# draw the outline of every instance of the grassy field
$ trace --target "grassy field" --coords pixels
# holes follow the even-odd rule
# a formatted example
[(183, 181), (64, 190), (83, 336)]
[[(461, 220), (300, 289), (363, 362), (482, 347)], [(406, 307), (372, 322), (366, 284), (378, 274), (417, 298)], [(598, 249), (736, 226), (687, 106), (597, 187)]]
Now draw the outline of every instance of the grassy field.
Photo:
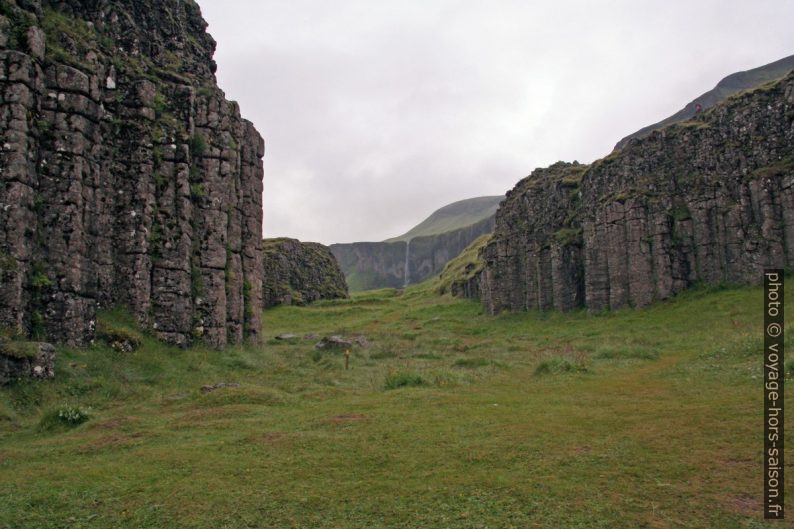
[[(265, 344), (222, 351), (168, 348), (145, 336), (141, 349), (123, 354), (101, 344), (82, 350), (59, 348), (55, 381), (22, 383), (0, 390), (0, 526), (4, 528), (550, 528), (761, 528), (762, 479), (761, 288), (696, 290), (647, 309), (592, 315), (586, 313), (483, 316), (478, 303), (433, 296), (429, 284), (405, 290), (368, 292), (347, 300), (300, 308), (284, 307), (265, 312)], [(342, 352), (319, 352), (305, 333), (366, 335), (370, 347), (351, 349), (349, 371)], [(109, 313), (103, 319), (111, 326), (131, 325), (122, 313)], [(202, 394), (200, 386), (223, 382), (240, 384)], [(291, 340), (272, 339), (287, 331), (299, 336)]]

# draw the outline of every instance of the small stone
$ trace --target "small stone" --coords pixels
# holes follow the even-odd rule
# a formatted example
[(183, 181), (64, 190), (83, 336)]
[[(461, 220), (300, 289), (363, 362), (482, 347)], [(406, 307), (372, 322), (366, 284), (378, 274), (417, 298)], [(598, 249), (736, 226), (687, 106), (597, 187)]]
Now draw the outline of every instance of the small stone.
[(354, 346), (352, 342), (343, 338), (340, 336), (333, 335), (335, 336), (323, 337), (315, 346), (316, 349), (348, 349)]
[(218, 383), (210, 385), (205, 385), (200, 388), (201, 393), (205, 394), (214, 391), (218, 389), (227, 388), (236, 388), (241, 385), (238, 383), (225, 383), (221, 382), (223, 383)]

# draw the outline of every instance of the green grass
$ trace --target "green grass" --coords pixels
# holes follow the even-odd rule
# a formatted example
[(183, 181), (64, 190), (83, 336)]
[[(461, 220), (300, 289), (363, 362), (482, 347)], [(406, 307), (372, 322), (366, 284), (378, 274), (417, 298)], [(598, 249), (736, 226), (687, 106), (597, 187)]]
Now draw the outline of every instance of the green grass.
[[(307, 307), (280, 307), (264, 312), (264, 343), (220, 350), (171, 348), (142, 333), (140, 348), (121, 354), (102, 342), (85, 349), (58, 347), (56, 380), (22, 382), (0, 390), (0, 527), (273, 528), (761, 528), (761, 289), (753, 288), (699, 289), (648, 308), (593, 315), (586, 312), (485, 316), (477, 303), (432, 295), (427, 284), (400, 290), (386, 289)], [(348, 371), (342, 354), (314, 350), (315, 340), (271, 341), (277, 334), (367, 335), (371, 346), (352, 349)], [(66, 424), (52, 415), (69, 407), (87, 416)], [(121, 311), (102, 315), (113, 325), (126, 329), (130, 321)], [(202, 393), (201, 386), (221, 382), (240, 385)], [(788, 346), (794, 345), (794, 330), (788, 317)]]
[(0, 340), (0, 353), (10, 357), (20, 359), (31, 358), (35, 358), (39, 352), (39, 346), (34, 342), (14, 340), (7, 342)]
[(348, 288), (350, 292), (363, 292), (375, 288), (377, 285), (388, 284), (402, 285), (402, 280), (392, 276), (388, 276), (371, 271), (360, 271), (352, 270), (345, 277)]
[(400, 372), (391, 373), (386, 376), (384, 388), (388, 390), (401, 388), (404, 387), (411, 387), (428, 385), (422, 375), (412, 371), (398, 371)]
[(553, 356), (549, 358), (542, 360), (537, 366), (534, 371), (535, 375), (544, 375), (570, 373), (584, 373), (588, 371), (587, 367), (582, 363), (575, 362), (560, 356)]
[(103, 341), (113, 349), (119, 351), (133, 350), (139, 347), (143, 342), (144, 336), (138, 329), (135, 320), (127, 314), (121, 309), (115, 308), (98, 315), (96, 326), (96, 338)]

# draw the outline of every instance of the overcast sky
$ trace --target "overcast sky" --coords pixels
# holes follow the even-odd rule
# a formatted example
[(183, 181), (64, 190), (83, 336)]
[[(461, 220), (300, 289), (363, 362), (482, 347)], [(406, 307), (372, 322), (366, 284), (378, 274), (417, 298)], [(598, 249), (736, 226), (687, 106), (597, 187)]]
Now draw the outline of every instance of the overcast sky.
[(794, 53), (794, 0), (621, 1), (273, 0), (198, 0), (217, 45), (218, 82), (265, 138), (264, 236), (288, 236), (325, 243), (380, 240), (401, 234), (446, 203), (470, 197), (502, 194), (535, 168), (560, 160), (588, 162), (608, 154), (619, 138), (671, 114), (732, 72), (753, 68)]

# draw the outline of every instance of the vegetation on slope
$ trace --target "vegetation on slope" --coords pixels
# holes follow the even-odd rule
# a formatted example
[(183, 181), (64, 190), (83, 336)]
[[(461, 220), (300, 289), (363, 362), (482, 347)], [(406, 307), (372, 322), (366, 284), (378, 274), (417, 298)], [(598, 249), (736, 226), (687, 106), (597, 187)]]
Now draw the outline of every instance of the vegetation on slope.
[[(427, 284), (406, 289), (366, 292), (348, 300), (322, 301), (312, 307), (279, 307), (265, 313), (266, 337), (288, 332), (299, 337), (218, 351), (201, 347), (178, 350), (143, 335), (140, 348), (123, 354), (101, 343), (86, 349), (59, 348), (56, 380), (20, 383), (0, 390), (0, 526), (5, 528), (116, 527), (477, 528), (481, 527), (552, 528), (679, 527), (761, 528), (760, 390), (762, 381), (760, 287), (693, 291), (646, 309), (591, 315), (585, 312), (483, 316), (478, 303), (433, 295)], [(372, 345), (352, 350), (347, 371), (342, 353), (318, 352), (303, 333), (366, 335)], [(132, 321), (120, 311), (101, 316), (110, 328), (128, 328)], [(221, 383), (233, 384), (207, 392), (200, 388)]]
[(452, 293), (453, 289), (453, 285), (465, 283), (474, 278), (482, 269), (484, 263), (479, 257), (480, 250), (487, 244), (492, 235), (488, 234), (480, 237), (474, 241), (460, 254), (448, 262), (441, 274), (430, 280), (427, 283), (436, 293), (441, 294)]
[(407, 241), (415, 237), (437, 235), (469, 226), (488, 218), (495, 214), (499, 204), (505, 196), (486, 196), (467, 199), (449, 204), (437, 210), (426, 219), (403, 235), (389, 239), (383, 242)]

